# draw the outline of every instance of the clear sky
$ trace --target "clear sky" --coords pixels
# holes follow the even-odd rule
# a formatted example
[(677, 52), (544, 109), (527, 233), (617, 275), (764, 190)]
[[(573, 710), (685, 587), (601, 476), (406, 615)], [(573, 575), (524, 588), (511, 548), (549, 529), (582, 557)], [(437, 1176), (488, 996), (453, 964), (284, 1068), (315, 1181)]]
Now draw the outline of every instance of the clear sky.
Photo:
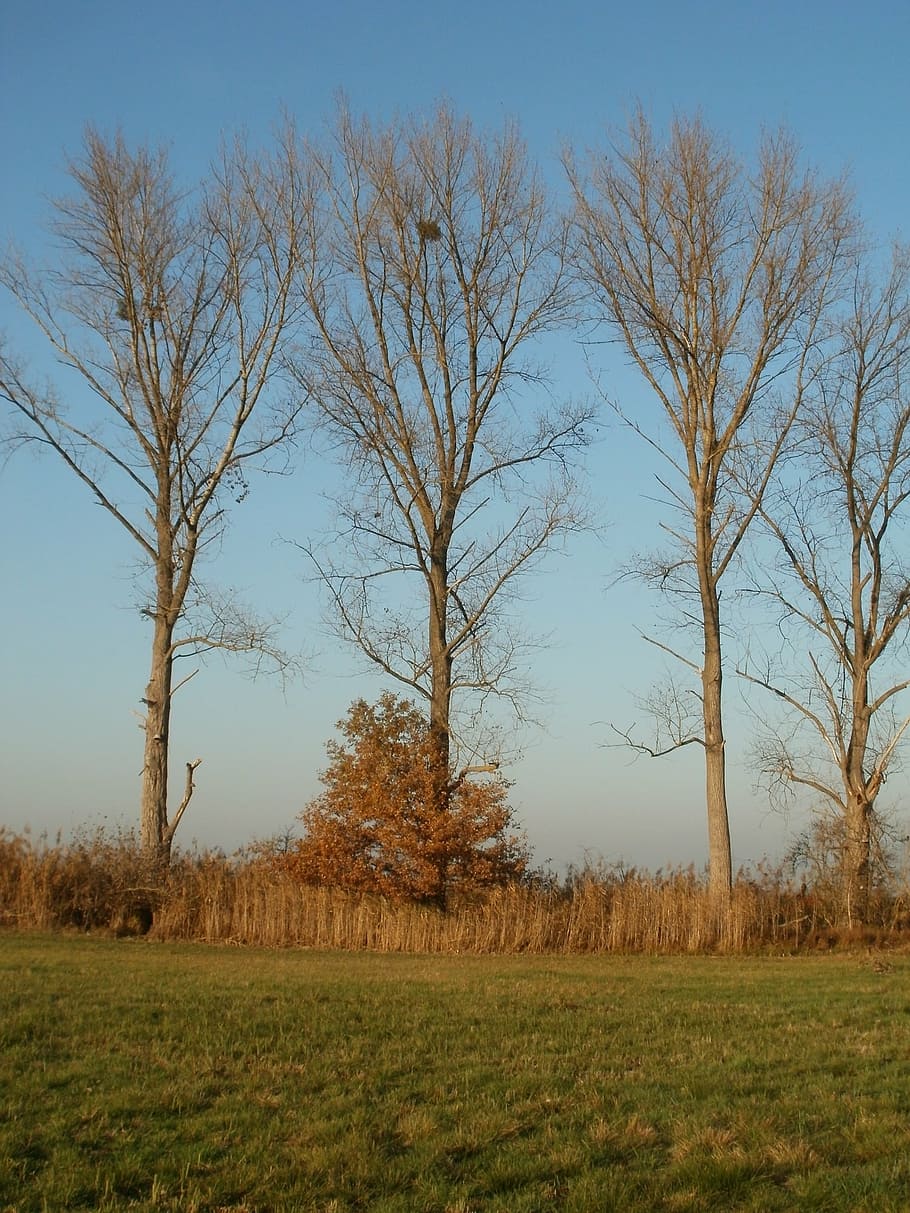
[[(876, 237), (909, 236), (910, 6), (900, 0), (708, 0), (583, 3), (573, 0), (464, 0), (460, 3), (162, 0), (153, 5), (95, 0), (0, 2), (0, 236), (39, 258), (51, 256), (42, 228), (49, 198), (65, 189), (64, 156), (78, 151), (85, 123), (172, 148), (175, 166), (191, 181), (200, 177), (222, 134), (241, 128), (265, 140), (285, 107), (303, 129), (318, 131), (342, 89), (355, 109), (381, 117), (428, 108), (443, 96), (486, 128), (513, 116), (558, 190), (560, 146), (595, 147), (640, 101), (656, 122), (698, 110), (748, 158), (763, 127), (788, 126), (823, 173), (849, 171), (861, 209)], [(0, 467), (0, 824), (53, 832), (83, 823), (135, 823), (143, 742), (135, 715), (147, 676), (148, 632), (138, 614), (128, 540), (60, 465), (22, 452)], [(658, 605), (629, 582), (615, 583), (616, 569), (655, 540), (652, 469), (643, 448), (606, 418), (588, 462), (604, 535), (579, 539), (526, 586), (527, 625), (551, 637), (534, 658), (534, 674), (549, 694), (543, 729), (524, 732), (524, 755), (510, 767), (515, 801), (539, 860), (578, 864), (587, 852), (653, 869), (668, 862), (705, 862), (702, 756), (692, 748), (656, 763), (606, 746), (609, 720), (624, 726), (643, 718), (636, 702), (662, 665), (639, 635)], [(184, 762), (202, 756), (196, 797), (181, 829), (182, 841), (232, 847), (285, 828), (314, 793), (327, 739), (352, 698), (376, 696), (383, 685), (321, 631), (322, 602), (290, 540), (316, 536), (330, 522), (319, 491), (332, 483), (329, 470), (304, 459), (292, 480), (257, 480), (235, 516), (212, 576), (266, 610), (287, 615), (285, 640), (314, 654), (305, 678), (285, 691), (271, 681), (249, 682), (237, 666), (215, 658), (176, 698), (171, 759), (179, 781)], [(730, 809), (735, 863), (779, 856), (798, 821), (770, 814), (746, 761), (750, 723), (732, 679), (728, 681)], [(615, 349), (593, 353), (606, 384), (638, 410), (654, 408), (644, 386), (628, 374)], [(590, 392), (583, 351), (566, 342), (551, 373), (558, 390)], [(5, 298), (0, 300), (0, 326), (46, 373), (52, 373)]]

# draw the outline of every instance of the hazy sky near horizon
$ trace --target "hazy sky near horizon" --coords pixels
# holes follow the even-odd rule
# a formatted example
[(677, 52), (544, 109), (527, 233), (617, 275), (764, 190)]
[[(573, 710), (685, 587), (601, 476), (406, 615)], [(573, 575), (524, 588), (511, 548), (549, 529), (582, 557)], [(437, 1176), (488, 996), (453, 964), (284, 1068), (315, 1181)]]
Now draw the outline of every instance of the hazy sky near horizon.
[[(201, 177), (222, 136), (243, 129), (254, 143), (266, 141), (285, 109), (303, 130), (319, 134), (342, 90), (355, 110), (380, 118), (429, 109), (442, 97), (489, 130), (514, 117), (556, 191), (563, 191), (559, 150), (599, 147), (640, 102), (656, 124), (699, 110), (748, 163), (763, 129), (787, 126), (823, 175), (847, 174), (874, 238), (909, 237), (910, 6), (893, 0), (795, 0), (608, 3), (466, 0), (457, 6), (412, 3), (163, 0), (152, 6), (102, 0), (8, 2), (0, 5), (0, 244), (14, 242), (38, 261), (51, 258), (47, 199), (66, 191), (65, 156), (78, 153), (86, 124), (172, 149), (174, 166), (189, 184)], [(648, 451), (606, 415), (586, 461), (604, 533), (579, 538), (528, 581), (523, 605), (528, 629), (550, 637), (534, 656), (533, 673), (548, 695), (540, 727), (522, 733), (523, 754), (510, 768), (515, 802), (539, 860), (578, 864), (589, 853), (642, 866), (705, 861), (703, 765), (695, 746), (655, 763), (610, 746), (609, 721), (626, 726), (643, 719), (636, 700), (662, 668), (661, 656), (638, 635), (661, 605), (616, 573), (631, 556), (656, 544), (659, 514)], [(143, 746), (136, 716), (147, 675), (149, 633), (137, 610), (133, 554), (125, 535), (54, 459), (21, 452), (0, 465), (0, 669), (0, 825), (53, 832), (83, 824), (135, 824)], [(213, 658), (175, 700), (171, 757), (177, 786), (186, 760), (203, 757), (196, 794), (180, 838), (227, 849), (285, 828), (318, 788), (325, 742), (350, 701), (388, 687), (322, 630), (323, 602), (291, 541), (314, 537), (331, 522), (321, 492), (333, 486), (332, 469), (303, 456), (292, 479), (254, 479), (248, 500), (238, 507), (210, 578), (286, 619), (285, 642), (312, 654), (306, 677), (284, 690), (269, 679), (246, 680), (240, 664)], [(732, 678), (728, 680), (730, 822), (736, 864), (779, 856), (798, 821), (770, 813), (747, 762), (751, 723)], [(613, 346), (597, 346), (588, 355), (610, 393), (650, 417), (656, 405)], [(593, 393), (584, 350), (567, 340), (550, 372), (556, 392)], [(56, 373), (5, 297), (1, 297), (0, 329), (29, 355), (38, 374)]]

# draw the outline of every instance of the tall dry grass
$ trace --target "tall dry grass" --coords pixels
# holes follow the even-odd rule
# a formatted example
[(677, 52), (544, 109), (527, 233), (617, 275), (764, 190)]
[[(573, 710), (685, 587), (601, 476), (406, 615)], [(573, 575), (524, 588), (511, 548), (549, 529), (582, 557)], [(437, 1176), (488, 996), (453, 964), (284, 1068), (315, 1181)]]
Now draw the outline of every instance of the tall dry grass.
[(138, 933), (149, 929), (160, 891), (148, 875), (137, 840), (132, 834), (110, 834), (103, 829), (79, 833), (71, 840), (50, 842), (45, 835), (34, 841), (30, 836), (15, 835), (0, 826), (0, 925), (17, 926), (26, 929), (72, 928), (113, 930), (119, 933)]
[[(128, 934), (148, 932), (154, 939), (395, 952), (544, 953), (620, 952), (685, 953), (832, 946), (842, 938), (832, 928), (834, 908), (821, 897), (787, 883), (777, 871), (737, 877), (730, 913), (719, 918), (711, 904), (705, 881), (692, 868), (647, 874), (600, 867), (577, 872), (564, 882), (537, 880), (456, 901), (448, 911), (330, 888), (301, 885), (262, 855), (178, 854), (163, 887), (149, 879), (135, 837), (95, 832), (67, 842), (18, 836), (0, 829), (0, 925), (25, 929), (75, 928)], [(884, 942), (910, 938), (910, 904), (905, 893), (880, 898), (869, 941)]]

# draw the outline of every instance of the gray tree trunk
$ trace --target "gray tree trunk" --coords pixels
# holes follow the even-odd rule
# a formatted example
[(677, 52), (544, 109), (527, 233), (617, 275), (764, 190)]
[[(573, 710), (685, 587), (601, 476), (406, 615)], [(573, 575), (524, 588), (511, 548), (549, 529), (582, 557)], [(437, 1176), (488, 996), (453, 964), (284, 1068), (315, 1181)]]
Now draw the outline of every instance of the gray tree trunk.
[[(854, 678), (850, 740), (847, 748), (845, 778), (846, 794), (844, 869), (844, 911), (847, 924), (850, 928), (867, 922), (870, 910), (872, 866), (872, 814), (879, 781), (867, 779), (865, 764), (869, 740), (870, 716), (866, 645), (864, 635), (855, 625)], [(861, 600), (856, 593), (855, 616), (861, 628), (865, 625)], [(860, 570), (854, 569), (853, 580), (856, 587), (861, 587)]]
[[(450, 796), (451, 728), (450, 716), (452, 687), (452, 658), (448, 648), (447, 625), (447, 607), (448, 575), (445, 555), (434, 555), (431, 560), (430, 577), (429, 648), (431, 666), (430, 709), (430, 736), (434, 767), (433, 779), (434, 813), (448, 813)], [(445, 909), (448, 874), (448, 855), (441, 854), (436, 857), (436, 888), (433, 899), (441, 908)]]
[(847, 803), (845, 819), (844, 885), (845, 917), (847, 926), (851, 928), (868, 922), (870, 908), (872, 867), (871, 862), (872, 836), (871, 823), (872, 805), (863, 794), (849, 796)]
[(168, 816), (168, 765), (173, 659), (171, 650), (173, 627), (160, 609), (155, 617), (150, 674), (144, 698), (146, 713), (144, 757), (141, 791), (140, 816), (140, 844), (156, 874), (164, 875), (169, 867), (172, 839)]
[(725, 744), (722, 708), (722, 660), (719, 607), (713, 585), (703, 589), (704, 615), (704, 658), (702, 670), (702, 684), (709, 864), (709, 890), (712, 902), (720, 912), (728, 908), (732, 889), (732, 861), (725, 772)]

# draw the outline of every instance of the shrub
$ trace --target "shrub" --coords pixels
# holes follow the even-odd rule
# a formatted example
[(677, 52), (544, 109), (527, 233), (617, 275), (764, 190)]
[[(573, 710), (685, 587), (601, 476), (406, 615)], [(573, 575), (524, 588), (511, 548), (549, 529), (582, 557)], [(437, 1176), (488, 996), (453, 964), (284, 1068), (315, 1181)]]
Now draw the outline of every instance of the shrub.
[(525, 839), (516, 829), (512, 808), (506, 803), (510, 785), (499, 776), (479, 782), (451, 772), (445, 803), (438, 803), (429, 725), (423, 714), (410, 702), (386, 692), (375, 706), (358, 699), (338, 726), (344, 740), (327, 742), (330, 764), (321, 777), (326, 790), (299, 815), (307, 833), (286, 855), (275, 858), (280, 867), (304, 882), (380, 894), (397, 899), (443, 903), (454, 893), (467, 893), (520, 880), (528, 868), (529, 855)]

